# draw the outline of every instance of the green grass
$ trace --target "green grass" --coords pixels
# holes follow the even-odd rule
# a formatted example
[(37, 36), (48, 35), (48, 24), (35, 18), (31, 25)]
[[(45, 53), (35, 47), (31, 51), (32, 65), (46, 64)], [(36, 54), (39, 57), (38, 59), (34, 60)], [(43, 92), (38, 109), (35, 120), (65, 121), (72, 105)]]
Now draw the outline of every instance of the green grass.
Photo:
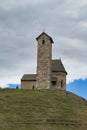
[(0, 92), (0, 130), (86, 130), (87, 128), (87, 101), (82, 98), (70, 93), (69, 93), (67, 97), (65, 91), (57, 91), (51, 92), (48, 90), (33, 90), (35, 91), (29, 90), (19, 90), (5, 89), (1, 89)]

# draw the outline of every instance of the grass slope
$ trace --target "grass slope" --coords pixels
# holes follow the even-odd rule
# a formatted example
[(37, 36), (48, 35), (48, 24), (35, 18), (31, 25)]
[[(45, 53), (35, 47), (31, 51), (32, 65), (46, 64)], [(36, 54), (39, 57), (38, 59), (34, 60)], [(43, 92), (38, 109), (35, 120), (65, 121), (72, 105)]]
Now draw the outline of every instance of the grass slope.
[(71, 93), (67, 94), (69, 95), (67, 97), (64, 91), (56, 91), (52, 92), (44, 90), (43, 91), (39, 90), (32, 91), (26, 90), (20, 90), (2, 89), (4, 90), (0, 90), (0, 130), (86, 130), (87, 128), (87, 101)]

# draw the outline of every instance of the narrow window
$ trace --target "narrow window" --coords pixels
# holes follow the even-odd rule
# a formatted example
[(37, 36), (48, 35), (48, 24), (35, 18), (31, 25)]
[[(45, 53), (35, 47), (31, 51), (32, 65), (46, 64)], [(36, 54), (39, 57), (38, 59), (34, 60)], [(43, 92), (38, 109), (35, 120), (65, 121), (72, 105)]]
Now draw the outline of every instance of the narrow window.
[(45, 40), (43, 38), (42, 42), (43, 46), (45, 44)]
[(61, 82), (61, 89), (63, 86), (63, 79)]
[(52, 81), (52, 85), (55, 86), (56, 85), (56, 81)]

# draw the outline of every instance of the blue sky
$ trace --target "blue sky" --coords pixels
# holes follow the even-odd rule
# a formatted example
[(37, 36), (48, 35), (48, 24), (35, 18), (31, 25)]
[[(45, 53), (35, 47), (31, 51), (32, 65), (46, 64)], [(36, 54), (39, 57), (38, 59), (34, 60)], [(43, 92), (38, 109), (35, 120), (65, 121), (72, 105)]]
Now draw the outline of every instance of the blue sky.
[(67, 91), (73, 92), (74, 93), (86, 99), (87, 99), (87, 79), (81, 80), (83, 79), (78, 79), (80, 80), (75, 80), (72, 82), (68, 84), (67, 85)]
[[(0, 4), (0, 86), (3, 88), (8, 87), (9, 84), (20, 84), (20, 81), (24, 73), (25, 74), (31, 74), (36, 73), (37, 59), (37, 48), (36, 37), (41, 34), (43, 30), (52, 37), (54, 41), (52, 53), (53, 59), (57, 59), (61, 58), (66, 70), (68, 74), (67, 79), (67, 89), (76, 93), (80, 94), (85, 95), (87, 89), (86, 88), (87, 85), (85, 79), (87, 79), (87, 24), (87, 0), (36, 0), (32, 1), (28, 0), (3, 0)], [(78, 83), (77, 85), (75, 84)]]

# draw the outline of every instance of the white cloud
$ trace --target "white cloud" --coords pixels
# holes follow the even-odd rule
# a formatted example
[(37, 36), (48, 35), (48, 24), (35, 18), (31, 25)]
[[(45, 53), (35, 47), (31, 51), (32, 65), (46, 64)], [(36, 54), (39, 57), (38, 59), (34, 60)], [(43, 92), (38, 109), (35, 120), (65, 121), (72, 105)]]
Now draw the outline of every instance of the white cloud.
[(45, 29), (46, 32), (51, 36), (52, 36), (55, 43), (53, 45), (53, 58), (62, 58), (66, 69), (68, 73), (68, 82), (75, 79), (84, 78), (82, 79), (87, 78), (86, 74), (87, 74), (86, 68), (87, 64), (86, 55), (87, 57), (87, 14), (86, 16), (87, 8), (87, 1), (85, 0), (36, 0), (32, 1), (26, 0), (3, 0), (0, 5), (0, 82), (1, 86), (5, 86), (6, 84), (13, 83), (20, 83), (20, 79), (24, 73), (36, 73), (37, 53), (36, 55), (37, 48), (37, 44), (35, 40), (36, 37)]
[(71, 59), (64, 59), (65, 66), (68, 73), (67, 77), (67, 81), (68, 83), (73, 81), (77, 79), (87, 79), (86, 69), (86, 65), (84, 63), (78, 62), (78, 61), (74, 59), (74, 61), (71, 57)]
[(24, 8), (28, 6), (39, 6), (45, 3), (48, 3), (50, 1), (42, 0), (33, 0), (35, 1), (27, 0), (2, 0), (1, 4), (0, 2), (0, 7), (6, 10), (11, 10), (17, 8), (21, 8), (19, 7)]

